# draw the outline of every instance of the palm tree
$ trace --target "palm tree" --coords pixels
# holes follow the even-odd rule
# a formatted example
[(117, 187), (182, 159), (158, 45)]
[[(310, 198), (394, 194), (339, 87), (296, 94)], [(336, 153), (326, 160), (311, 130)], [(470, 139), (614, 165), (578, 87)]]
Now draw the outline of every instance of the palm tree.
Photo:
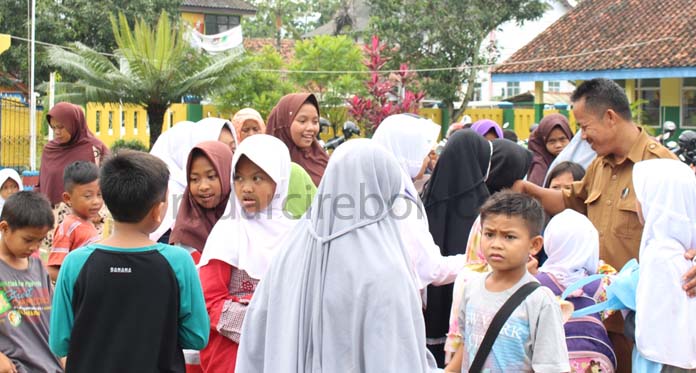
[(172, 26), (167, 13), (163, 11), (154, 30), (142, 20), (136, 21), (132, 32), (124, 15), (119, 13), (118, 19), (110, 17), (115, 38), (118, 48), (113, 55), (113, 59), (77, 42), (74, 50), (68, 50), (58, 47), (49, 47), (49, 63), (78, 78), (75, 82), (61, 83), (61, 88), (67, 92), (61, 98), (73, 101), (91, 102), (118, 102), (142, 105), (146, 110), (149, 118), (150, 134), (150, 147), (155, 142), (161, 133), (164, 114), (171, 103), (179, 102), (184, 95), (205, 96), (225, 86), (225, 79), (230, 77), (233, 63), (237, 58), (237, 54), (233, 53), (211, 56), (193, 49), (183, 35), (182, 30)]

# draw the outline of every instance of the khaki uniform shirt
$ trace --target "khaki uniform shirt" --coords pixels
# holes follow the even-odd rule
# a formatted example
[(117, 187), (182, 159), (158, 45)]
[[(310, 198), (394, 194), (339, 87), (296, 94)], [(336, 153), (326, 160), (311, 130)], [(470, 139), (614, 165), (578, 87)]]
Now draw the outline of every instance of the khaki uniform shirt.
[(677, 159), (674, 154), (651, 138), (642, 129), (636, 141), (631, 148), (626, 159), (620, 163), (616, 163), (613, 156), (599, 156), (591, 163), (583, 180), (574, 183), (571, 190), (564, 191), (565, 206), (587, 215), (599, 233), (600, 251), (600, 258), (619, 271), (628, 260), (638, 257), (643, 227), (637, 217), (636, 197), (632, 181), (632, 173), (633, 165), (639, 161), (660, 158), (666, 158)]

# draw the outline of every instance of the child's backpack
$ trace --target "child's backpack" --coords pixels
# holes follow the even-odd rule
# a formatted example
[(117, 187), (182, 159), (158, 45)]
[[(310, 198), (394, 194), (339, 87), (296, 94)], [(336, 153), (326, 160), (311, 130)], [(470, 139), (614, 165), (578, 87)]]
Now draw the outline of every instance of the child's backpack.
[[(616, 370), (617, 360), (612, 345), (605, 327), (598, 312), (589, 315), (571, 318), (564, 325), (567, 346), (569, 354), (571, 373), (599, 372), (606, 373), (612, 373)], [(596, 305), (596, 297), (601, 290), (600, 285), (602, 280), (598, 279), (582, 287), (582, 294), (578, 296), (569, 296), (566, 300), (572, 303), (577, 310)], [(536, 276), (537, 280), (544, 286), (552, 290), (555, 295), (560, 296), (566, 288), (559, 283), (553, 275), (545, 272), (539, 272)]]

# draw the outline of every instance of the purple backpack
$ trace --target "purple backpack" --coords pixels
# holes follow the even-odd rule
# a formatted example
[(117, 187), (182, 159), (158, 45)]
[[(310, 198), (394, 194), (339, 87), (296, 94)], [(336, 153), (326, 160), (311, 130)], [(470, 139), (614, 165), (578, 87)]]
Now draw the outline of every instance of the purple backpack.
[[(571, 372), (600, 372), (605, 373), (614, 372), (617, 364), (616, 357), (608, 334), (599, 314), (595, 313), (585, 316), (573, 317), (564, 324), (567, 348), (569, 353)], [(584, 286), (582, 295), (565, 299), (574, 305), (575, 311), (596, 304), (595, 297), (599, 291), (601, 280), (597, 280)], [(539, 272), (535, 277), (544, 286), (550, 289), (556, 296), (560, 296), (565, 289), (551, 273)]]

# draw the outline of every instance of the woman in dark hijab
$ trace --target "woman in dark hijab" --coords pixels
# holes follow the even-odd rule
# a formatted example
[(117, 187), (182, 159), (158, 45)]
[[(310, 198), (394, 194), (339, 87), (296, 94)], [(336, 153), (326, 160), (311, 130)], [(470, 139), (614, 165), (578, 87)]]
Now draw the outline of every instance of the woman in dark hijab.
[(47, 196), (54, 207), (62, 202), (63, 186), (63, 170), (70, 164), (76, 161), (87, 161), (99, 165), (101, 159), (110, 153), (108, 148), (90, 132), (87, 126), (84, 113), (81, 107), (67, 102), (63, 102), (55, 105), (47, 114), (47, 120), (54, 133), (54, 139), (44, 146), (41, 161), (38, 190)]
[[(451, 136), (440, 157), (423, 195), (423, 201), (427, 214), (430, 231), (443, 256), (461, 254), (465, 253), (468, 234), (479, 213), (478, 209), (490, 195), (485, 181), (491, 165), (492, 153), (492, 144), (474, 131), (470, 129), (464, 129), (456, 132)], [(452, 301), (452, 284), (443, 286), (428, 286), (427, 305), (425, 312), (426, 328), (426, 336), (428, 340), (428, 347), (435, 357), (439, 367), (444, 365), (444, 346), (448, 325), (450, 309)]]
[(330, 157), (315, 138), (319, 131), (319, 118), (320, 112), (318, 102), (315, 96), (309, 93), (296, 93), (284, 96), (272, 110), (267, 121), (266, 133), (276, 137), (285, 143), (289, 150), (292, 162), (296, 163), (303, 167), (311, 177), (314, 183), (318, 186)]
[(573, 136), (570, 126), (566, 117), (560, 114), (555, 113), (546, 116), (542, 119), (537, 129), (531, 134), (528, 147), (533, 154), (533, 161), (529, 172), (528, 181), (543, 187), (544, 182), (549, 166), (560, 153), (569, 143)]
[(517, 144), (505, 139), (496, 139), (492, 141), (493, 149), (490, 172), (486, 181), (486, 184), (491, 195), (506, 188), (511, 188), (515, 181), (524, 179), (530, 167), (532, 160), (532, 153), (528, 150)]

